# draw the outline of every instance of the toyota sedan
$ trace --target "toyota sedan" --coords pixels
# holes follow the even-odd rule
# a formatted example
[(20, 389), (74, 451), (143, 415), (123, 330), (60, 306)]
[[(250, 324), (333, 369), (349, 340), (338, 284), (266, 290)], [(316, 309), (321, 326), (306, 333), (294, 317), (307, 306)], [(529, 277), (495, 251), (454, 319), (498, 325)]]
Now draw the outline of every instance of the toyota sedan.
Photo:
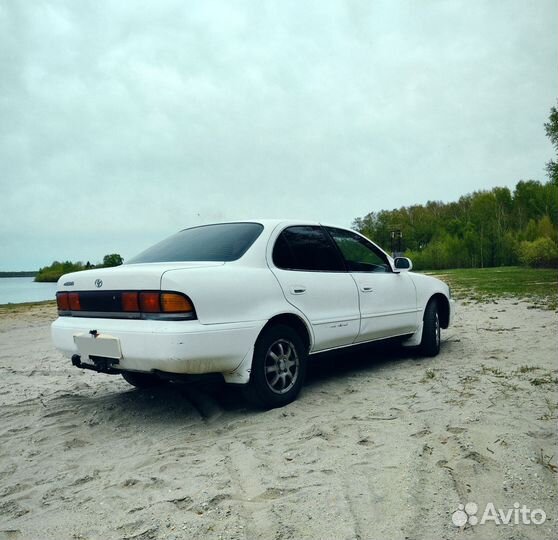
[(426, 356), (435, 356), (440, 351), (440, 331), (451, 324), (453, 305), (448, 286), (436, 278), (410, 272), (413, 263), (405, 257), (392, 258), (371, 240), (352, 230), (310, 222), (278, 220), (257, 220), (253, 221), (212, 224), (184, 229), (141, 253), (122, 266), (71, 273), (60, 277), (57, 294), (58, 318), (52, 325), (53, 344), (77, 367), (120, 376), (134, 386), (145, 387), (190, 375), (221, 374), (227, 383), (241, 385), (250, 401), (266, 408), (283, 406), (296, 398), (303, 384), (309, 355), (395, 337)]

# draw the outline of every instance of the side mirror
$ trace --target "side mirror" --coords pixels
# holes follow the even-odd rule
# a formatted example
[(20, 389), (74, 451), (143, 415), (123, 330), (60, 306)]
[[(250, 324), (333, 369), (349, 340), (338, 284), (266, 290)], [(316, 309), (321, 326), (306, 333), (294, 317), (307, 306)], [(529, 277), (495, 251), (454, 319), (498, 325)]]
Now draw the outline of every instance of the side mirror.
[(412, 262), (409, 258), (403, 257), (396, 257), (394, 260), (394, 266), (397, 271), (402, 272), (406, 272), (412, 270)]

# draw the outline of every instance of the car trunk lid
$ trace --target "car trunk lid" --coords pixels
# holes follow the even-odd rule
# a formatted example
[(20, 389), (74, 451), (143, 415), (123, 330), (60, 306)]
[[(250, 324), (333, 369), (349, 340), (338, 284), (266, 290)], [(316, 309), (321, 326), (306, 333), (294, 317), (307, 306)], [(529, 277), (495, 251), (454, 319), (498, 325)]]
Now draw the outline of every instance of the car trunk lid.
[(100, 268), (67, 274), (61, 277), (58, 283), (58, 291), (70, 292), (75, 291), (96, 291), (100, 292), (130, 290), (160, 290), (162, 278), (164, 273), (171, 270), (223, 266), (224, 262), (178, 262), (176, 263), (153, 263), (122, 265), (117, 267), (107, 268)]

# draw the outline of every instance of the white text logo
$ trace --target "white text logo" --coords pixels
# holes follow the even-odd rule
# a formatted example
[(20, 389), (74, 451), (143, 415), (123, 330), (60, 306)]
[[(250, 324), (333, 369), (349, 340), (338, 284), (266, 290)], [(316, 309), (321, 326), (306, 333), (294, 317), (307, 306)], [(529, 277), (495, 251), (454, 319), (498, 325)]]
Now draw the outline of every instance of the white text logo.
[(525, 505), (514, 503), (513, 508), (506, 509), (496, 508), (494, 504), (489, 502), (486, 506), (480, 518), (478, 516), (479, 509), (477, 504), (473, 502), (469, 502), (464, 505), (459, 503), (458, 509), (452, 514), (452, 521), (455, 526), (459, 527), (463, 527), (468, 524), (473, 526), (478, 524), (482, 525), (488, 522), (491, 522), (497, 525), (518, 525), (522, 524), (526, 525), (530, 524), (539, 525), (544, 523), (546, 519), (546, 513), (541, 509), (530, 509)]

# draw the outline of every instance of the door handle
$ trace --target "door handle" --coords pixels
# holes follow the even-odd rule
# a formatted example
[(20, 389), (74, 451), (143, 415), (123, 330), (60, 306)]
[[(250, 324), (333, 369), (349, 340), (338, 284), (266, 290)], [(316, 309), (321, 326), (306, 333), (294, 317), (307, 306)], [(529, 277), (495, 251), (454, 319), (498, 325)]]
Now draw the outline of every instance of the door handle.
[(292, 286), (290, 289), (291, 294), (300, 295), (298, 294), (303, 294), (306, 292), (306, 288), (303, 286)]
[(373, 292), (373, 287), (364, 285), (360, 288), (362, 292)]

